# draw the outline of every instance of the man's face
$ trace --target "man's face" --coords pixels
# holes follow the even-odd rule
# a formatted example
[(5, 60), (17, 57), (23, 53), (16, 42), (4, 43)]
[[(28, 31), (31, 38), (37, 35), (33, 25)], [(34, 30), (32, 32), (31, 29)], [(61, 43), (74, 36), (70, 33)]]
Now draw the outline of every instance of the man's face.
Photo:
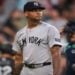
[(25, 15), (27, 18), (28, 19), (36, 21), (40, 21), (42, 18), (43, 13), (42, 10), (38, 9), (37, 10), (27, 11), (26, 10)]
[(11, 20), (14, 25), (15, 25), (17, 29), (21, 28), (21, 22), (23, 21), (24, 17), (23, 18), (24, 14), (20, 11), (18, 10), (14, 10), (16, 11), (12, 12), (11, 16)]

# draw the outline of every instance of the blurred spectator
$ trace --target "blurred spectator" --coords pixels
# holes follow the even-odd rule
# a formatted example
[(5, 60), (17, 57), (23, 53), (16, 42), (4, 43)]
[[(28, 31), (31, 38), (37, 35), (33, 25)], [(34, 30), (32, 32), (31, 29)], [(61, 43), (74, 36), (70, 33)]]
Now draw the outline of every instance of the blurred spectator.
[(68, 44), (65, 48), (65, 52), (67, 60), (67, 68), (66, 75), (75, 75), (75, 21), (71, 21), (65, 26), (64, 31), (66, 35), (66, 38), (68, 42)]
[(12, 43), (14, 39), (14, 37), (16, 33), (16, 29), (14, 25), (8, 22), (8, 23), (5, 24), (5, 26), (3, 26), (3, 32), (5, 33), (7, 41), (10, 43)]
[(24, 26), (25, 22), (25, 20), (24, 15), (22, 11), (17, 9), (14, 9), (11, 13), (9, 17), (9, 18), (13, 24), (14, 24), (17, 29), (18, 29)]
[(68, 42), (70, 42), (70, 40), (71, 34), (75, 32), (75, 20), (71, 21), (70, 20), (64, 28), (64, 32), (66, 36)]
[[(8, 65), (8, 66), (11, 66), (11, 69), (12, 67), (12, 71), (14, 74), (13, 75), (19, 75), (20, 74), (18, 70), (22, 67), (19, 66), (22, 62), (21, 63), (22, 59), (19, 55), (16, 55), (16, 52), (12, 50), (12, 43), (14, 39), (14, 37), (10, 37), (12, 34), (13, 33), (9, 34), (11, 31), (12, 30), (11, 27), (9, 27), (10, 31), (8, 30), (9, 33), (5, 32), (2, 28), (2, 32), (0, 28), (0, 68), (3, 64), (4, 66), (4, 67)], [(6, 59), (6, 61), (4, 61), (1, 59)], [(4, 71), (5, 73), (5, 70), (1, 70)], [(9, 63), (9, 64), (6, 63), (10, 62)], [(1, 62), (6, 62), (4, 63)], [(8, 38), (8, 42), (7, 40)], [(11, 72), (11, 75), (12, 75), (12, 74)], [(10, 24), (10, 26), (11, 26), (11, 25)], [(11, 39), (11, 40), (10, 41), (10, 39)], [(12, 39), (13, 39), (13, 40), (12, 41)], [(6, 41), (6, 42), (5, 43), (5, 41)], [(19, 60), (19, 58), (20, 58), (20, 59)], [(12, 61), (13, 60), (15, 61)], [(15, 63), (14, 64), (14, 62), (15, 62)], [(13, 64), (11, 64), (11, 63), (12, 63)], [(12, 66), (11, 65), (14, 65)], [(13, 68), (14, 67), (14, 70)], [(3, 73), (2, 72), (2, 74), (3, 74)]]
[(6, 34), (0, 29), (0, 55), (3, 53), (7, 54), (6, 53), (11, 55), (12, 54), (16, 53), (12, 50), (12, 45), (7, 42), (6, 38)]
[[(15, 35), (18, 30), (22, 27), (23, 27), (23, 21), (21, 20), (25, 19), (23, 17), (23, 13), (19, 10), (13, 10), (8, 19), (5, 23), (3, 27), (3, 31), (6, 33), (6, 37), (9, 43), (10, 41), (12, 43), (14, 40)], [(22, 25), (22, 26), (21, 27), (21, 25)]]
[[(75, 75), (75, 72), (73, 70), (74, 69), (75, 71), (75, 67), (74, 65), (72, 70), (72, 68), (71, 66), (73, 60), (74, 62), (75, 54), (70, 52), (73, 52), (71, 51), (75, 49), (75, 21), (69, 21), (66, 25), (63, 30), (63, 33), (61, 34), (62, 36), (61, 37), (61, 41), (63, 45), (63, 46), (61, 50), (62, 51), (61, 54), (62, 52), (61, 56), (62, 54), (61, 61), (61, 70), (60, 68), (61, 75)], [(63, 39), (62, 40), (62, 38), (63, 38)]]
[(75, 3), (71, 4), (67, 7), (69, 8), (64, 8), (62, 11), (62, 16), (68, 20), (74, 20), (75, 18), (75, 9), (74, 11), (75, 7)]
[(18, 0), (0, 0), (0, 11), (1, 9), (0, 14), (0, 23), (4, 23), (5, 21), (8, 17), (11, 11), (15, 8), (16, 8), (16, 4)]
[(59, 13), (58, 8), (54, 7), (53, 8), (49, 13), (49, 14), (51, 18), (51, 20), (50, 18), (47, 22), (52, 25), (54, 25), (61, 33), (64, 26), (67, 22), (68, 21), (64, 18), (62, 18), (60, 12)]

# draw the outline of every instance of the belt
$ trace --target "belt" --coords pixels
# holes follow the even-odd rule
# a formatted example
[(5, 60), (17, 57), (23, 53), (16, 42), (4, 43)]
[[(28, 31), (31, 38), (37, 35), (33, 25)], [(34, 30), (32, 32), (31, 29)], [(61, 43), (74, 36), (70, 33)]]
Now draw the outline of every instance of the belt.
[(29, 68), (37, 68), (49, 65), (51, 65), (51, 62), (43, 62), (45, 63), (34, 64), (30, 64), (24, 63), (25, 66)]

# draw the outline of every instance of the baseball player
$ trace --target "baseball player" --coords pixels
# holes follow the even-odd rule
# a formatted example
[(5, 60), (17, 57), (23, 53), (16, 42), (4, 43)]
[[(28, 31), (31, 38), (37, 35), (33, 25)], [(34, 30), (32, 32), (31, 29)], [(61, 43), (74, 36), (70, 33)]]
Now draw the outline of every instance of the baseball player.
[(55, 27), (44, 22), (40, 21), (43, 15), (43, 10), (45, 9), (39, 2), (33, 1), (29, 1), (31, 2), (27, 2), (24, 6), (24, 13), (28, 23), (27, 24), (24, 28), (17, 32), (13, 45), (13, 50), (14, 50), (19, 54), (23, 55), (23, 61), (24, 65), (22, 71), (21, 70), (21, 75), (59, 75), (60, 61), (60, 55), (59, 50), (61, 46), (60, 40), (60, 36), (58, 31)]

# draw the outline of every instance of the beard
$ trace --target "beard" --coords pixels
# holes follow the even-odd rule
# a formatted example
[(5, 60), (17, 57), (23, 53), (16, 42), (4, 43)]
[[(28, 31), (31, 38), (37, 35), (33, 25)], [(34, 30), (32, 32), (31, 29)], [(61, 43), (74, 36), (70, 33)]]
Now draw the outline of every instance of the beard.
[(43, 19), (41, 18), (43, 17), (39, 17), (38, 16), (34, 17), (28, 17), (26, 18), (34, 22), (38, 22)]
[(40, 22), (41, 19), (32, 19), (32, 21), (36, 22)]

